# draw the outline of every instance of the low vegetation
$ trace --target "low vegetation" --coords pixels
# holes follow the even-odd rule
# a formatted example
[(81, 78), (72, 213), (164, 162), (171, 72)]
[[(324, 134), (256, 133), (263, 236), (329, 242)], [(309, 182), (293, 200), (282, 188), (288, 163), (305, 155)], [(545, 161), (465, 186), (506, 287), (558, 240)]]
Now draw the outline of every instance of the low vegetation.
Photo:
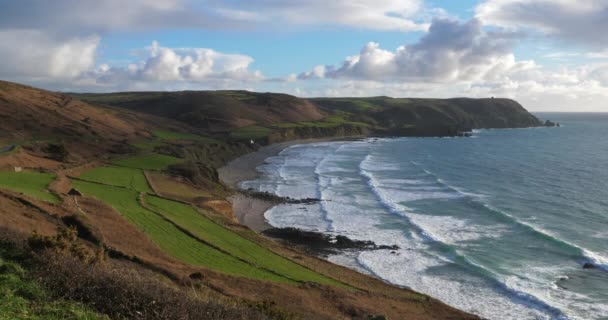
[(145, 201), (146, 205), (194, 235), (218, 247), (234, 256), (247, 261), (259, 267), (270, 270), (295, 280), (306, 282), (314, 282), (333, 285), (343, 285), (334, 280), (321, 275), (272, 252), (249, 240), (244, 238), (212, 221), (193, 208), (192, 206), (161, 198), (152, 196), (146, 196)]
[(5, 171), (0, 171), (0, 188), (4, 188), (12, 191), (19, 192), (37, 199), (47, 201), (53, 203), (57, 203), (61, 200), (57, 196), (51, 193), (47, 188), (48, 186), (55, 178), (55, 174), (24, 171), (23, 172)]
[(112, 163), (119, 166), (149, 170), (161, 170), (165, 169), (169, 166), (178, 163), (182, 161), (181, 159), (168, 155), (151, 153), (152, 154), (144, 154), (117, 160), (113, 161)]
[(152, 132), (154, 136), (159, 138), (163, 140), (173, 141), (174, 140), (188, 140), (204, 142), (213, 143), (217, 143), (218, 140), (208, 137), (194, 134), (177, 132), (173, 131), (159, 130), (155, 130)]
[(102, 184), (124, 187), (141, 192), (152, 192), (144, 175), (142, 170), (134, 168), (110, 166), (106, 166), (102, 167), (98, 167), (85, 172), (80, 175), (79, 178), (85, 180)]
[(272, 129), (261, 126), (256, 125), (252, 126), (244, 127), (233, 130), (230, 134), (231, 137), (237, 139), (259, 139), (267, 137), (271, 132), (272, 134)]
[(154, 186), (155, 190), (164, 196), (185, 201), (195, 201), (201, 198), (208, 198), (212, 197), (214, 192), (210, 192), (210, 190), (203, 190), (195, 187), (187, 183), (181, 182), (176, 179), (161, 173), (153, 172), (148, 172), (147, 175)]
[(27, 271), (15, 257), (14, 249), (14, 245), (0, 239), (0, 319), (11, 319), (52, 320), (75, 319), (84, 320), (109, 319), (97, 313), (80, 303), (57, 298), (52, 296), (44, 287), (32, 280)]

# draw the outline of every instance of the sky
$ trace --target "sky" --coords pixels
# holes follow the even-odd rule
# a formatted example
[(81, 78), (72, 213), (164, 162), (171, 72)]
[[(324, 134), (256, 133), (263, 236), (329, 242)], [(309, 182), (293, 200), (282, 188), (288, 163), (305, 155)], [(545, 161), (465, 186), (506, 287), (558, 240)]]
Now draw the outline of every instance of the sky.
[(87, 92), (244, 89), (254, 91), (282, 92), (303, 97), (374, 96), (447, 98), (452, 97), (504, 97), (516, 99), (530, 111), (608, 111), (608, 1), (604, 0), (227, 0), (0, 0), (0, 79), (58, 91)]

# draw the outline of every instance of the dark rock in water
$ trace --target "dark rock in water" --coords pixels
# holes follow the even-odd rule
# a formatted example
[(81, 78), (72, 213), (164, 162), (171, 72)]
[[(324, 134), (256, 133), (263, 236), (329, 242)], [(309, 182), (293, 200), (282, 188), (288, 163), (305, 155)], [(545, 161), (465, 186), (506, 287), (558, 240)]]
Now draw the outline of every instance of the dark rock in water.
[(263, 231), (264, 234), (271, 237), (281, 239), (295, 245), (303, 247), (306, 250), (314, 254), (319, 254), (323, 255), (336, 253), (340, 250), (397, 250), (400, 248), (396, 245), (377, 245), (371, 241), (354, 240), (342, 235), (334, 236), (316, 232), (301, 230), (302, 229), (287, 227), (289, 228), (273, 228)]
[(583, 265), (583, 269), (596, 269), (596, 266), (591, 263), (588, 262)]
[(251, 188), (240, 191), (244, 194), (251, 197), (262, 200), (278, 204), (285, 204), (283, 203), (292, 204), (310, 204), (317, 203), (321, 201), (321, 199), (313, 198), (294, 199), (290, 197), (285, 197), (279, 196), (269, 192), (263, 192), (257, 191)]
[(461, 132), (456, 136), (463, 137), (471, 137), (473, 136), (472, 132)]
[(549, 120), (546, 120), (544, 124), (545, 127), (557, 127), (560, 125), (558, 124), (557, 124)]

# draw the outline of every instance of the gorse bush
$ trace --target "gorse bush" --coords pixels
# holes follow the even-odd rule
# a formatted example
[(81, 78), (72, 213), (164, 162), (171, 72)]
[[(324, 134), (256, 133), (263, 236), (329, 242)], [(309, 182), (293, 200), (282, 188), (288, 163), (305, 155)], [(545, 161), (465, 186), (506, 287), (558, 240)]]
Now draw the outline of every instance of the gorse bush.
[(147, 275), (143, 275), (136, 271), (128, 268), (116, 268), (104, 263), (92, 264), (85, 264), (76, 258), (48, 252), (40, 257), (34, 265), (32, 274), (51, 292), (58, 298), (80, 302), (93, 308), (99, 312), (117, 319), (272, 319), (256, 309), (245, 305), (227, 305), (211, 302), (203, 301), (191, 295), (187, 291), (181, 290)]
[(103, 247), (90, 247), (79, 241), (77, 228), (73, 227), (62, 229), (57, 235), (51, 236), (42, 236), (34, 232), (30, 238), (28, 238), (28, 245), (31, 250), (40, 253), (50, 251), (59, 256), (67, 256), (74, 257), (86, 264), (90, 264), (99, 262), (105, 260), (105, 255)]

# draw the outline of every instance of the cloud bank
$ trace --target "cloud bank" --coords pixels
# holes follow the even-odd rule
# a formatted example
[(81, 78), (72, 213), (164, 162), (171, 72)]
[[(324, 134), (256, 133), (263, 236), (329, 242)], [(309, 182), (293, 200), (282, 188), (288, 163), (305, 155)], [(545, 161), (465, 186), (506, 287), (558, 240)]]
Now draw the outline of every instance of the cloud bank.
[(475, 11), (478, 18), (482, 20), (484, 24), (498, 26), (511, 29), (530, 29), (566, 41), (597, 47), (608, 47), (608, 1), (602, 0), (487, 0), (476, 7)]

